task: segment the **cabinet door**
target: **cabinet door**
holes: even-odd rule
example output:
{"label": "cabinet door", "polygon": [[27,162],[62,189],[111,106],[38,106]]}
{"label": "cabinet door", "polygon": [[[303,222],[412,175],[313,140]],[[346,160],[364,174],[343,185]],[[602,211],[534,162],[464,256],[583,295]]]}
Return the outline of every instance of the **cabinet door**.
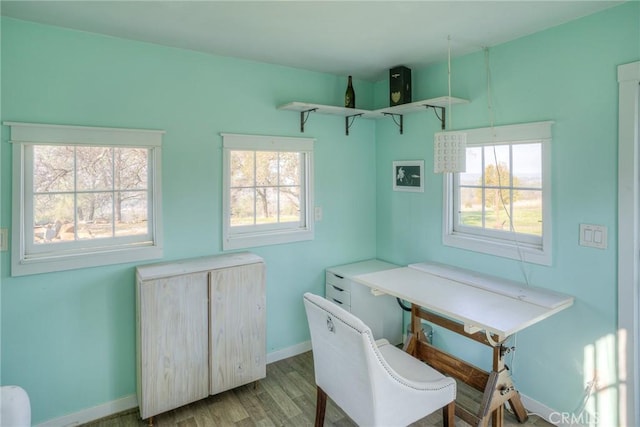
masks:
{"label": "cabinet door", "polygon": [[149,281],[138,283],[139,359],[139,402],[142,419],[147,418],[208,396],[208,288],[208,273],[204,272]]}
{"label": "cabinet door", "polygon": [[265,277],[263,262],[240,266],[215,270],[210,272],[210,292],[211,298],[210,311],[210,393],[214,394],[266,377],[266,340],[265,336],[266,312]]}

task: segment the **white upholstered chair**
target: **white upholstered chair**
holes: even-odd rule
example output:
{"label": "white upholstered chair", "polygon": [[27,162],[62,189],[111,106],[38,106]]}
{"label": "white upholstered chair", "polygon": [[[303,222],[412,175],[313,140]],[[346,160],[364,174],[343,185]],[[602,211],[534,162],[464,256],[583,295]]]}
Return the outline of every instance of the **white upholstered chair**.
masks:
{"label": "white upholstered chair", "polygon": [[0,387],[0,427],[31,427],[31,413],[30,400],[25,390],[18,386],[9,385]]}
{"label": "white upholstered chair", "polygon": [[453,379],[445,376],[384,340],[375,341],[369,327],[352,314],[319,296],[306,293],[303,299],[310,329],[317,391],[316,427],[323,426],[327,395],[359,426],[405,426],[443,408],[444,425],[454,427],[454,416],[456,392],[456,384]]}

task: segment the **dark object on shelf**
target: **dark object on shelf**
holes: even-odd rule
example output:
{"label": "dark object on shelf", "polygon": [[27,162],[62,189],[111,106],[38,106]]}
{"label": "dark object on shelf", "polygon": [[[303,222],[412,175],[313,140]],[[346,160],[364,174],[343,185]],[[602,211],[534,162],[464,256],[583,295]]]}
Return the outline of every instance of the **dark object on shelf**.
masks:
{"label": "dark object on shelf", "polygon": [[344,104],[346,108],[355,108],[355,94],[352,82],[352,76],[348,76],[348,85],[345,94],[345,104]]}
{"label": "dark object on shelf", "polygon": [[390,104],[390,106],[394,106],[413,102],[412,101],[411,74],[411,70],[404,66],[398,66],[391,69],[389,73]]}

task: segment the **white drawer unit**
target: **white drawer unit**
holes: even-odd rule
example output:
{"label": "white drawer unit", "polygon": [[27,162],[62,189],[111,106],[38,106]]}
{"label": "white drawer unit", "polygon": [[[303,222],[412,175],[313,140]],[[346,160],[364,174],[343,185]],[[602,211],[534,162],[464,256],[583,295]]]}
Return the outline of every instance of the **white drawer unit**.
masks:
{"label": "white drawer unit", "polygon": [[336,275],[334,272],[326,271],[326,299],[327,299],[337,304],[350,311],[351,301],[351,294],[350,290],[349,279],[346,279],[342,276]]}
{"label": "white drawer unit", "polygon": [[332,267],[326,269],[325,298],[344,308],[359,318],[370,327],[375,339],[385,338],[394,345],[402,343],[402,310],[394,297],[387,295],[376,296],[371,293],[371,289],[352,280],[357,275],[397,268],[400,266],[375,259],[365,261]]}

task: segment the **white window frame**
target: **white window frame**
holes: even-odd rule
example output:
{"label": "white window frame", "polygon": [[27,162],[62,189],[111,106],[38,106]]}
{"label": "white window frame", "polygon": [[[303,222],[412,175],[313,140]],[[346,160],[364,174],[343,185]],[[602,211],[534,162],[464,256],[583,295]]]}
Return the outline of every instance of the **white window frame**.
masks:
{"label": "white window frame", "polygon": [[496,234],[491,230],[470,232],[456,231],[454,210],[456,205],[454,198],[456,188],[457,174],[447,174],[443,180],[443,207],[443,244],[449,246],[537,264],[552,265],[552,254],[551,191],[550,186],[551,178],[550,155],[551,131],[552,121],[463,130],[467,135],[467,147],[508,144],[533,143],[541,142],[542,170],[542,237],[533,241],[526,235],[519,233],[507,232]]}
{"label": "white window frame", "polygon": [[[314,224],[313,209],[314,205],[313,164],[313,149],[315,138],[305,138],[222,133],[223,143],[223,250],[229,250],[310,240],[314,240]],[[230,186],[230,152],[236,150],[297,152],[304,155],[301,183],[300,222],[295,224],[259,225],[236,227],[231,227]]]}
{"label": "white window frame", "polygon": [[[164,131],[59,125],[13,122],[3,122],[12,129],[10,141],[13,145],[12,236],[11,276],[18,276],[155,259],[163,258],[161,168],[161,147]],[[27,184],[34,178],[25,175],[33,172],[33,159],[31,147],[35,145],[62,145],[127,147],[144,148],[149,149],[149,183],[151,198],[149,202],[149,234],[144,242],[132,242],[130,238],[100,239],[102,242],[87,241],[85,246],[75,243],[71,245],[50,246],[53,250],[44,251],[40,249],[31,251],[33,245],[28,243],[27,239],[31,234],[26,231],[26,227],[33,227],[33,212],[29,210],[32,205],[33,189],[29,189]]]}
{"label": "white window frame", "polygon": [[640,263],[638,256],[640,249],[640,74],[640,61],[618,66],[619,99],[618,150],[618,297],[618,337],[621,347],[620,356],[621,371],[627,374],[620,379],[618,389],[621,394],[620,417],[618,421],[620,425],[635,426],[640,422],[640,321]]}

